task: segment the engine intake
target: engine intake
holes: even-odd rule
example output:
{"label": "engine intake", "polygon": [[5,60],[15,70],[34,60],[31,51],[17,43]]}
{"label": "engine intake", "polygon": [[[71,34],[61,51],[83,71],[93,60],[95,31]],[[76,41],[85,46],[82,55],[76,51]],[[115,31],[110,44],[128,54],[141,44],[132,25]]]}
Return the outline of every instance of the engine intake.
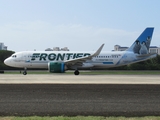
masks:
{"label": "engine intake", "polygon": [[61,62],[51,62],[47,64],[49,65],[48,66],[49,72],[54,73],[64,73],[65,71],[65,63]]}

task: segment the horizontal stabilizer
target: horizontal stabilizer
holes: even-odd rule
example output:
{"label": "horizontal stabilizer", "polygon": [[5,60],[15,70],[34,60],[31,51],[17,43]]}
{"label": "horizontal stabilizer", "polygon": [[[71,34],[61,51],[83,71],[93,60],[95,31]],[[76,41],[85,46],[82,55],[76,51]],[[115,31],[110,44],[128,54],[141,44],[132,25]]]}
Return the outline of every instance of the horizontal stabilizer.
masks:
{"label": "horizontal stabilizer", "polygon": [[155,53],[154,54],[150,54],[138,55],[135,57],[146,57],[154,55],[158,55]]}

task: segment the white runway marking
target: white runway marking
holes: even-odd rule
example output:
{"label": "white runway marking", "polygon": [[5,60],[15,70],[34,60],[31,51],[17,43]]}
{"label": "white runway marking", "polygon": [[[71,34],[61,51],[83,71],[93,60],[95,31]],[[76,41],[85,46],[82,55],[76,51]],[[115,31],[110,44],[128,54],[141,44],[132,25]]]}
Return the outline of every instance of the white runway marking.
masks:
{"label": "white runway marking", "polygon": [[0,84],[160,84],[160,75],[81,75],[77,76],[73,75],[57,74],[36,74],[29,74],[25,76],[26,75],[18,74],[1,74],[0,77]]}

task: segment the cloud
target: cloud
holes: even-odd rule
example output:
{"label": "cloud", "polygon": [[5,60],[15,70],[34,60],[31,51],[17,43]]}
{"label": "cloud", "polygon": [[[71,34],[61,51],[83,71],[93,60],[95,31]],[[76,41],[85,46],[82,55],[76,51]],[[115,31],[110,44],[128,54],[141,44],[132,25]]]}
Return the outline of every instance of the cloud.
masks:
{"label": "cloud", "polygon": [[105,43],[105,50],[112,50],[114,46],[114,45],[118,44],[122,46],[130,46],[138,36],[136,36],[140,34],[136,32],[129,32],[124,30],[107,28],[102,28],[91,26],[86,26],[79,24],[57,25],[53,25],[50,23],[39,21],[30,22],[26,21],[27,22],[23,22],[8,24],[0,27],[1,36],[0,37],[2,43],[3,41],[7,47],[8,45],[8,49],[15,51],[29,50],[33,50],[35,49],[39,50],[43,50],[47,48],[52,48],[57,46],[60,47],[67,47],[71,50],[97,50],[97,49],[101,44]]}

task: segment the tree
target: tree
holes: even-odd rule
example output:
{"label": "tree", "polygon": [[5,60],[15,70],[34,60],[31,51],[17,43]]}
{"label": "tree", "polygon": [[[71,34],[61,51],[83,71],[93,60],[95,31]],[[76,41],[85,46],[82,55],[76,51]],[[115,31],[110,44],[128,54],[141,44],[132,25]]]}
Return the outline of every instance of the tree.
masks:
{"label": "tree", "polygon": [[124,66],[117,67],[113,68],[110,68],[110,70],[160,70],[160,55],[157,55],[157,57],[150,59],[149,59],[145,61],[140,62],[131,64]]}
{"label": "tree", "polygon": [[11,69],[11,67],[9,67],[4,64],[4,60],[10,56],[14,53],[16,53],[14,51],[0,50],[0,70],[9,69]]}

